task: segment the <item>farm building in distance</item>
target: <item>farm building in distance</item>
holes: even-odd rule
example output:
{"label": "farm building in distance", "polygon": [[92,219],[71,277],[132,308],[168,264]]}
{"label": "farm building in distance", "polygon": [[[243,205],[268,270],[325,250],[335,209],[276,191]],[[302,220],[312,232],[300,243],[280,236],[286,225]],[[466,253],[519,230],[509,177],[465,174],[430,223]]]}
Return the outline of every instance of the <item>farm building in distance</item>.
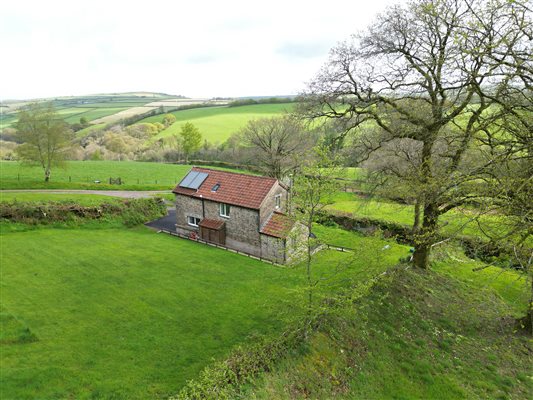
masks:
{"label": "farm building in distance", "polygon": [[274,178],[227,172],[205,168],[193,167],[173,191],[176,196],[176,229],[177,233],[194,237],[279,263],[288,263],[295,256],[298,243],[291,233],[298,228],[292,219],[286,215],[289,194],[286,187]]}

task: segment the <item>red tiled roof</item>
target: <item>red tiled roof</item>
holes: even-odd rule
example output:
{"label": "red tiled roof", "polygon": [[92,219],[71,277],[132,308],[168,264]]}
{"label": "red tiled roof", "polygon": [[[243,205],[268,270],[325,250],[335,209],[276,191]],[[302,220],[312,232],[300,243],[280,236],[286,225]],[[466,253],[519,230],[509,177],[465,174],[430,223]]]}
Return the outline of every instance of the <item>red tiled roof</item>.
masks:
{"label": "red tiled roof", "polygon": [[224,226],[225,221],[221,220],[217,220],[209,219],[204,218],[199,224],[200,227],[205,227],[205,228],[218,230]]}
{"label": "red tiled roof", "polygon": [[294,224],[294,220],[290,217],[284,214],[277,212],[273,212],[272,214],[261,230],[261,233],[271,236],[281,238],[286,238],[288,235]]}
{"label": "red tiled roof", "polygon": [[[201,196],[205,199],[253,209],[259,209],[263,201],[277,180],[274,178],[242,174],[197,167],[193,167],[191,171],[204,172],[209,175],[197,190],[180,187],[179,184],[174,188],[173,193],[185,195],[197,198]],[[220,186],[217,191],[213,193],[212,188],[218,183]]]}

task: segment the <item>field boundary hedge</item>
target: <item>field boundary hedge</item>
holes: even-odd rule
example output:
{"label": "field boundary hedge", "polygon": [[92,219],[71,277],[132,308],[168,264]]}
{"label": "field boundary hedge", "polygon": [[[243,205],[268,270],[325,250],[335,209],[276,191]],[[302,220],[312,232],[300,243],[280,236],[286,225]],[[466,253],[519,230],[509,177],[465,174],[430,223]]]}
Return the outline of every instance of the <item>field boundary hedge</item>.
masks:
{"label": "field boundary hedge", "polygon": [[[333,213],[329,212],[320,212],[317,217],[317,222],[324,225],[336,224],[343,229],[350,231],[357,230],[363,233],[372,232],[377,229],[383,232],[384,237],[393,238],[399,243],[413,246],[412,228],[408,226],[389,221],[364,217],[356,217],[349,213],[337,212]],[[464,249],[465,253],[468,257],[473,259],[477,258],[485,262],[493,262],[495,258],[504,257],[508,263],[510,261],[507,256],[512,255],[512,249],[506,247],[498,244],[492,241],[483,240],[475,237],[461,235],[453,238]],[[441,235],[436,242],[452,239],[450,236]]]}
{"label": "field boundary hedge", "polygon": [[106,219],[116,217],[120,218],[126,226],[132,226],[141,224],[160,217],[166,214],[166,206],[163,200],[159,198],[144,198],[142,199],[128,199],[111,202],[104,202],[96,206],[83,206],[74,202],[56,202],[52,201],[39,203],[31,202],[4,202],[0,203],[0,219],[12,222],[22,223],[31,225],[59,223],[83,220],[89,220]]}

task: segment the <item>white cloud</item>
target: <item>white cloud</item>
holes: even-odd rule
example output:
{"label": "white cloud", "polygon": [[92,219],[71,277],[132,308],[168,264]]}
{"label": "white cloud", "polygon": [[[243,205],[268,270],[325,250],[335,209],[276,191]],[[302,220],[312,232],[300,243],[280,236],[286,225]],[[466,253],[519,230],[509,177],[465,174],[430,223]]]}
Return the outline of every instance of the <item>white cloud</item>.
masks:
{"label": "white cloud", "polygon": [[332,3],[322,1],[209,1],[189,2],[162,0],[156,2],[138,1],[101,1],[81,2],[50,0],[45,2],[34,0],[2,3],[0,15],[0,36],[4,39],[2,45],[3,60],[0,64],[0,98],[28,98],[125,91],[157,91],[196,97],[296,94],[325,62],[330,47],[367,25],[391,0],[358,1],[338,0]]}

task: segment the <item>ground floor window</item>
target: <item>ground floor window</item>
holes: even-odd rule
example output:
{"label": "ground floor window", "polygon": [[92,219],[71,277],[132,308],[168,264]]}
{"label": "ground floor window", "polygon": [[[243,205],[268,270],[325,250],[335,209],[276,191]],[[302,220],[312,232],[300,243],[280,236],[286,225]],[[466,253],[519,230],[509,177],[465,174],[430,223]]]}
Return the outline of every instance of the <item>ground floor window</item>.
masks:
{"label": "ground floor window", "polygon": [[198,226],[200,222],[200,218],[191,216],[188,216],[187,219],[188,225],[196,227],[198,227]]}

